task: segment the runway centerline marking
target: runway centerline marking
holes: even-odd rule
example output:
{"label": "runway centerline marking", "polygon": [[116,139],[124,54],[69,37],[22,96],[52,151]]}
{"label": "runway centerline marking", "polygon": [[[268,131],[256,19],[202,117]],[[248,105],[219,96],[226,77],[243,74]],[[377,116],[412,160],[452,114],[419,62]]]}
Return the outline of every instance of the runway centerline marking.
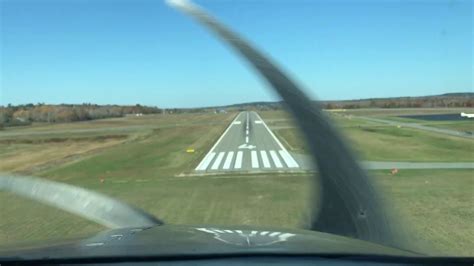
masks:
{"label": "runway centerline marking", "polygon": [[[299,167],[298,163],[282,144],[258,113],[251,111],[238,113],[235,117],[195,169],[195,170],[211,172],[218,171],[253,171],[257,170],[264,171],[278,171],[294,169]],[[252,141],[258,140],[258,144],[250,142],[250,124],[253,121],[256,125],[251,128],[257,131],[252,131]],[[246,141],[242,144],[242,138]],[[261,127],[262,124],[265,128]],[[256,139],[253,139],[254,135]]]}
{"label": "runway centerline marking", "polygon": [[249,141],[249,112],[246,112],[246,136],[245,138],[247,144]]}

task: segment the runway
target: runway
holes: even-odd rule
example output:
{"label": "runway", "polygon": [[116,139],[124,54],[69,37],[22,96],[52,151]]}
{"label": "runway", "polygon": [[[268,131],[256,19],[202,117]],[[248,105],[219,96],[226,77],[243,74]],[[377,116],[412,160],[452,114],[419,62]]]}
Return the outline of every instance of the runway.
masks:
{"label": "runway", "polygon": [[300,167],[293,157],[280,142],[256,112],[240,112],[230,124],[221,136],[195,169],[195,171],[203,173],[210,172],[230,172],[234,171],[251,172],[280,171],[279,172],[299,170]]}

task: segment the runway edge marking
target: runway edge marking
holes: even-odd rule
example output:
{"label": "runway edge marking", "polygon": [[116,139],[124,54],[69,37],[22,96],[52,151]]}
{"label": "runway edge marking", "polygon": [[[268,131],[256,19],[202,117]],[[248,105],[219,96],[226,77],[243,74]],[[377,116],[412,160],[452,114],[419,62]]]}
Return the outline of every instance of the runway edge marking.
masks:
{"label": "runway edge marking", "polygon": [[294,159],[288,152],[283,150],[279,150],[279,152],[281,156],[289,168],[295,168],[299,167],[299,166]]}
{"label": "runway edge marking", "polygon": [[214,152],[209,153],[211,154],[206,155],[206,156],[196,169],[197,170],[206,170],[209,165],[214,157],[215,157],[216,153]]}
{"label": "runway edge marking", "polygon": [[195,169],[196,170],[205,170],[207,167],[203,169],[200,168],[202,168],[202,164],[205,162],[207,157],[212,153],[215,148],[220,142],[230,129],[235,121],[238,119],[243,112],[240,112],[229,125],[222,135],[220,137],[209,151],[206,155],[201,161]]}
{"label": "runway edge marking", "polygon": [[[286,156],[282,157],[288,167],[293,168],[298,168],[299,166],[298,164],[287,150],[281,143],[271,130],[269,128],[264,121],[257,112],[254,112],[256,116],[257,116],[269,133],[280,147],[284,154],[290,156],[288,157]],[[292,159],[288,161],[286,160],[290,158]],[[290,167],[291,164],[294,167]]]}

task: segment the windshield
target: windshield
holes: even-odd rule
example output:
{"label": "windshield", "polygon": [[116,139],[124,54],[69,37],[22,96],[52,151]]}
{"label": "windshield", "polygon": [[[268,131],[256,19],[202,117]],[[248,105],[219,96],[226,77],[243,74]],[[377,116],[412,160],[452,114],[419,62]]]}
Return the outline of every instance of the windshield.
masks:
{"label": "windshield", "polygon": [[[227,32],[201,21],[202,27],[161,1],[16,1],[1,0],[0,48],[0,172],[7,177],[32,176],[93,191],[136,207],[164,222],[173,225],[200,225],[199,232],[216,233],[203,225],[219,226],[231,232],[240,226],[264,228],[309,229],[385,244],[390,244],[336,228],[346,217],[344,211],[327,209],[328,189],[367,179],[374,192],[354,198],[350,191],[342,189],[337,194],[347,206],[365,197],[371,205],[355,211],[358,218],[371,221],[372,214],[390,214],[392,226],[398,228],[395,235],[411,239],[396,247],[430,255],[473,256],[474,236],[474,173],[474,98],[472,78],[472,1],[241,1],[196,1],[288,71],[311,100],[294,106],[291,97],[301,97],[277,71],[249,48],[230,38]],[[40,190],[43,202],[0,188],[0,250],[18,247],[30,243],[41,245],[90,237],[109,228],[122,228],[122,220],[113,221],[90,210],[107,200],[66,202],[61,195]],[[279,229],[278,241],[286,241],[290,234]],[[262,74],[263,80],[247,65],[246,58]],[[342,141],[328,144],[332,136]],[[368,229],[379,225],[368,221]],[[351,165],[353,152],[358,163]],[[311,109],[313,116],[302,115]],[[68,208],[83,209],[71,213]],[[199,12],[181,7],[185,12]]]}

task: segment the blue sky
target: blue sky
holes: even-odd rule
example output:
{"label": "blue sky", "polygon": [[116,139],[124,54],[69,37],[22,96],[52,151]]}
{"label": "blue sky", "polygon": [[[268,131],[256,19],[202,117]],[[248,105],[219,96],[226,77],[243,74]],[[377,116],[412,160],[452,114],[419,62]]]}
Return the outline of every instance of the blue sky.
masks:
{"label": "blue sky", "polygon": [[[54,103],[143,104],[164,107],[186,107],[220,105],[252,101],[265,101],[277,99],[256,74],[225,45],[195,22],[172,9],[160,0],[59,0],[53,1],[31,0],[1,0],[0,105],[36,102]],[[236,31],[261,48],[285,69],[316,99],[345,99],[396,96],[414,96],[473,90],[473,16],[472,1],[312,1],[268,0],[262,1],[196,0],[200,4]]]}

